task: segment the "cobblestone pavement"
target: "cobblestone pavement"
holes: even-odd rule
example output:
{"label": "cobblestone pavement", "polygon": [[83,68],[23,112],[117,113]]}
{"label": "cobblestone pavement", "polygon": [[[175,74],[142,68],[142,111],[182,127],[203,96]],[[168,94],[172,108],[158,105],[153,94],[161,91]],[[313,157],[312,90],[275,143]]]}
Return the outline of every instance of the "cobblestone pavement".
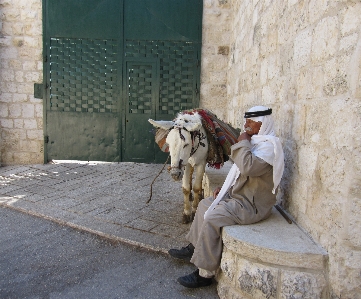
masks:
{"label": "cobblestone pavement", "polygon": [[165,169],[154,182],[151,202],[146,203],[150,196],[150,185],[164,165],[158,164],[146,164],[127,162],[117,163],[62,161],[55,161],[50,164],[11,166],[0,167],[0,204],[21,211],[102,236],[116,241],[120,241],[156,251],[167,252],[169,248],[182,246],[186,243],[185,236],[190,226],[181,223],[183,206],[181,183],[173,181]]}

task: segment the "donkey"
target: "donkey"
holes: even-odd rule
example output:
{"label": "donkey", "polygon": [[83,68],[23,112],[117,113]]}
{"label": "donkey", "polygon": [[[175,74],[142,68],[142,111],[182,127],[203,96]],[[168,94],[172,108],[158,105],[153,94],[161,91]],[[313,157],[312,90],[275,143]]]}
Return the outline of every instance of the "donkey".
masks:
{"label": "donkey", "polygon": [[[192,114],[179,113],[174,121],[155,121],[151,119],[148,120],[153,126],[167,131],[168,133],[165,141],[168,147],[171,159],[170,173],[173,179],[177,181],[182,180],[182,187],[184,199],[183,223],[190,223],[193,219],[199,202],[202,198],[202,184],[203,176],[207,162],[208,146],[207,134],[202,125],[201,116],[196,112]],[[193,173],[195,172],[194,182],[192,183]]]}

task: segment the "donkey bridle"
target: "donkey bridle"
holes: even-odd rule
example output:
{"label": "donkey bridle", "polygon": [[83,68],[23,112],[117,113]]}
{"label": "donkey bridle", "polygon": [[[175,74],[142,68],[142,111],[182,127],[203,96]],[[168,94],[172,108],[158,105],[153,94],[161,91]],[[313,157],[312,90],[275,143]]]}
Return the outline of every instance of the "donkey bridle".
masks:
{"label": "donkey bridle", "polygon": [[[192,147],[190,155],[191,156],[197,151],[200,145],[203,147],[205,147],[205,143],[201,141],[207,138],[206,137],[206,136],[198,130],[199,131],[192,131],[190,132],[192,140]],[[183,127],[184,128],[177,127],[178,131],[179,131],[180,137],[183,141],[185,141],[185,137],[183,135],[181,131],[183,128],[185,131],[189,131],[187,129]],[[182,164],[183,160],[181,159],[180,159],[178,167],[178,169],[181,169]],[[194,146],[194,142],[197,137],[198,139],[198,143],[196,149]],[[173,127],[169,129],[171,130],[175,127]],[[175,167],[170,167],[173,168]]]}

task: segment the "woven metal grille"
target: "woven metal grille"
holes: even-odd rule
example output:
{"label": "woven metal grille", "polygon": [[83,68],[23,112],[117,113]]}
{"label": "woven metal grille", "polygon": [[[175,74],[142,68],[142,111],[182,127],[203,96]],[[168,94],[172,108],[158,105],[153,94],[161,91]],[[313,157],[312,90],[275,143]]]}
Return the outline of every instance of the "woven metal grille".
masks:
{"label": "woven metal grille", "polygon": [[129,94],[128,92],[129,99],[129,103],[128,105],[129,109],[129,113],[142,114],[151,114],[152,96],[152,65],[134,65],[128,70],[129,86]]}
{"label": "woven metal grille", "polygon": [[195,48],[194,44],[190,42],[170,41],[149,41],[127,40],[125,52],[126,57],[143,58],[160,58],[160,86],[159,113],[171,114],[175,114],[180,111],[193,108],[194,74],[196,60],[195,57]]}
{"label": "woven metal grille", "polygon": [[50,49],[50,111],[57,111],[82,112],[94,112],[98,113],[107,112],[117,113],[116,83],[117,79],[116,71],[117,57],[117,44],[116,40],[99,40],[79,39],[57,38],[51,38]]}

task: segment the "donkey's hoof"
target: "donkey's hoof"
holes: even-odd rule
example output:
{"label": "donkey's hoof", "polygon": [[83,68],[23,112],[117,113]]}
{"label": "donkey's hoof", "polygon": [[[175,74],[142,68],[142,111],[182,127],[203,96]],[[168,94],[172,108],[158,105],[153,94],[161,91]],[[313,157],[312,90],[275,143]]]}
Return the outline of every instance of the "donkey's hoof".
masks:
{"label": "donkey's hoof", "polygon": [[189,215],[183,214],[182,222],[183,224],[187,224],[191,222],[193,219],[192,220],[192,215]]}

